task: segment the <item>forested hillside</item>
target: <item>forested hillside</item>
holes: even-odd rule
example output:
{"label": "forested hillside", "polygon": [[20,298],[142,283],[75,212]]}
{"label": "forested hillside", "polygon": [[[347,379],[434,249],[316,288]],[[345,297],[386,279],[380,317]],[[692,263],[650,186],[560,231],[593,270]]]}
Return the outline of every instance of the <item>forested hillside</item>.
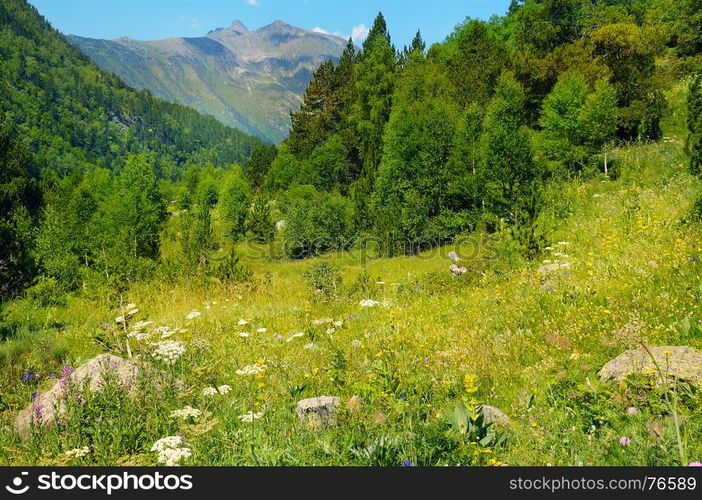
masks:
{"label": "forested hillside", "polygon": [[[83,175],[101,177],[101,187],[82,194],[85,211],[75,223],[86,231],[89,218],[95,218],[97,207],[107,197],[118,197],[111,175],[121,173],[137,153],[148,155],[148,165],[154,190],[157,178],[172,181],[180,179],[190,164],[207,163],[222,166],[246,162],[253,148],[262,141],[222,124],[189,108],[165,102],[127,87],[117,78],[101,70],[56,31],[25,0],[4,0],[0,5],[0,128],[3,199],[0,268],[2,274],[0,298],[11,289],[31,278],[36,270],[33,264],[42,259],[28,255],[34,252],[37,222],[42,198],[48,203],[46,210],[51,213],[51,199],[62,210],[71,205],[70,200],[74,193],[67,185],[79,183]],[[51,244],[61,251],[77,253],[67,241],[60,239]],[[70,224],[71,217],[65,213],[56,214],[62,224]],[[158,242],[158,223],[148,237]],[[153,243],[149,243],[150,255],[158,252]],[[123,197],[113,203],[126,204],[130,199]],[[134,213],[135,220],[142,219],[142,214]],[[88,244],[81,235],[82,245]]]}
{"label": "forested hillside", "polygon": [[0,420],[15,432],[0,432],[0,463],[30,465],[699,465],[702,461],[702,294],[702,4],[697,0],[514,0],[506,14],[483,21],[463,18],[443,42],[427,47],[419,30],[409,47],[397,48],[380,13],[360,51],[350,42],[337,62],[329,60],[317,68],[286,140],[278,147],[242,135],[194,112],[133,91],[95,67],[21,0],[0,3],[0,107],[4,110],[0,140]]}

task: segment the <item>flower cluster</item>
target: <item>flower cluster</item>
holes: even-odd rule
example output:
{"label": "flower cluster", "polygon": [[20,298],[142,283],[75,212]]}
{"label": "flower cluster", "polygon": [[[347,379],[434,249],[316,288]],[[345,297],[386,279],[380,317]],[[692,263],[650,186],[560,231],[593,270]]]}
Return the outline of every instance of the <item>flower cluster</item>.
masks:
{"label": "flower cluster", "polygon": [[231,386],[224,384],[226,385],[221,385],[217,387],[207,387],[203,389],[202,394],[205,396],[226,395],[232,390]]}
{"label": "flower cluster", "polygon": [[91,450],[88,446],[85,446],[85,447],[73,449],[65,452],[65,455],[69,457],[70,458],[79,458],[85,456],[89,454]]}
{"label": "flower cluster", "polygon": [[185,346],[180,342],[171,340],[167,340],[154,344],[156,347],[153,353],[153,357],[163,362],[168,365],[174,365],[176,361],[182,357],[186,350]]}
{"label": "flower cluster", "polygon": [[151,449],[152,452],[158,452],[158,462],[166,465],[167,466],[176,466],[181,460],[189,458],[192,454],[191,450],[185,445],[181,436],[168,436],[155,442]]}
{"label": "flower cluster", "polygon": [[243,368],[236,371],[236,375],[249,376],[255,376],[264,373],[268,367],[264,363],[258,362],[255,364],[246,366]]}
{"label": "flower cluster", "polygon": [[189,418],[196,418],[202,415],[202,411],[194,408],[190,406],[187,406],[181,409],[172,411],[170,415],[172,418],[176,418],[180,419],[185,420]]}

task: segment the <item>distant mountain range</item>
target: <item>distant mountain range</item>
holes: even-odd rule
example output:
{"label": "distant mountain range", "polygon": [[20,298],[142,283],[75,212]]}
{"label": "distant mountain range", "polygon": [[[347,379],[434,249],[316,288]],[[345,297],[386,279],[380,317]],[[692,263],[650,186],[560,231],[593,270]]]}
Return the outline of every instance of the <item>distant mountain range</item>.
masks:
{"label": "distant mountain range", "polygon": [[69,35],[68,40],[78,47],[102,68],[116,74],[129,85],[138,89],[147,89],[158,97],[189,106],[215,117],[222,122],[269,141],[277,143],[287,136],[289,125],[289,112],[298,108],[304,91],[312,76],[313,71],[324,61],[330,59],[338,60],[347,42],[342,38],[295,27],[278,20],[252,32],[236,19],[228,28],[216,29],[201,37],[189,38],[172,38],[155,41],[140,41],[124,37],[114,40],[92,39]]}

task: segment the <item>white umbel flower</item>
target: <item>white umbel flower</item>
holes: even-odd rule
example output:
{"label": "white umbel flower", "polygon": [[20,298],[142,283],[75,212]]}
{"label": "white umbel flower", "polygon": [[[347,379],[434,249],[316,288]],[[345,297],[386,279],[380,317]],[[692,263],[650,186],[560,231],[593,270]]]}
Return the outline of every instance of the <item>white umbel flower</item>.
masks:
{"label": "white umbel flower", "polygon": [[153,353],[154,358],[170,366],[174,365],[178,359],[182,357],[186,350],[185,346],[180,342],[172,340],[167,340],[154,344],[156,347]]}
{"label": "white umbel flower", "polygon": [[189,418],[196,418],[202,415],[202,411],[198,409],[194,408],[190,406],[187,406],[181,409],[172,411],[170,415],[172,418],[176,418],[186,420]]}

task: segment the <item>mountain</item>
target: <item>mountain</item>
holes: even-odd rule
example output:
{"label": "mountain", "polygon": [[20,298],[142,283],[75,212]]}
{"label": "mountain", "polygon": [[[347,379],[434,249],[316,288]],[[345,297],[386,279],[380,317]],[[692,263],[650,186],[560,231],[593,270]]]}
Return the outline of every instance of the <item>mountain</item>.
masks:
{"label": "mountain", "polygon": [[316,68],[327,59],[338,60],[346,42],[342,38],[298,28],[278,20],[252,32],[236,19],[229,27],[216,29],[201,37],[187,38],[172,38],[155,41],[142,41],[126,38],[103,40],[69,36],[69,40],[95,61],[100,67],[117,75],[132,87],[149,90],[155,95],[170,101],[186,105],[213,116],[222,122],[272,142],[279,142],[287,135],[290,123],[289,112],[298,109],[302,95]]}
{"label": "mountain", "polygon": [[89,165],[98,165],[118,171],[131,153],[148,152],[157,157],[163,177],[179,178],[183,165],[189,162],[212,163],[222,165],[246,161],[252,149],[261,143],[259,139],[224,125],[213,118],[181,105],[168,102],[128,87],[117,77],[102,70],[48,23],[26,0],[1,0],[0,5],[0,122],[9,124],[26,143],[39,167],[48,167],[64,174]]}

